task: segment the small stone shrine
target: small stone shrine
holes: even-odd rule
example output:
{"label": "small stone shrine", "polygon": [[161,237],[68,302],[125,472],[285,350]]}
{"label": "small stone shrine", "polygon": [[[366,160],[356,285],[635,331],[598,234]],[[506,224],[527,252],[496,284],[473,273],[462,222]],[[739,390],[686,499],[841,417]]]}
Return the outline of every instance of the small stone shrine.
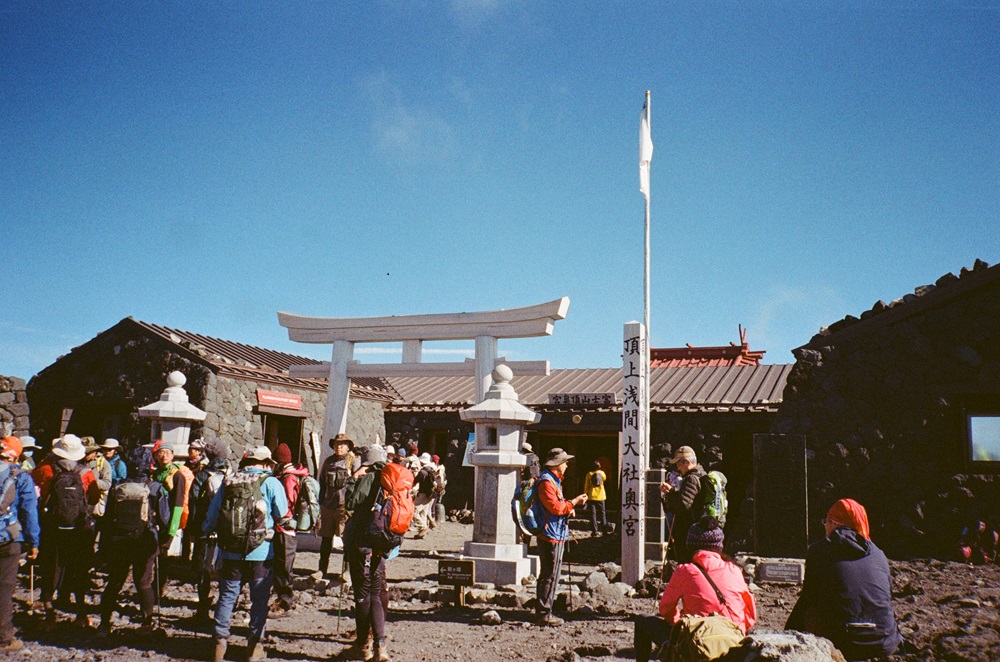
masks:
{"label": "small stone shrine", "polygon": [[151,419],[151,441],[161,439],[175,447],[187,447],[193,422],[203,422],[207,416],[206,412],[190,404],[188,395],[184,388],[186,381],[185,375],[178,371],[173,371],[167,377],[167,386],[158,401],[138,409],[139,417]]}

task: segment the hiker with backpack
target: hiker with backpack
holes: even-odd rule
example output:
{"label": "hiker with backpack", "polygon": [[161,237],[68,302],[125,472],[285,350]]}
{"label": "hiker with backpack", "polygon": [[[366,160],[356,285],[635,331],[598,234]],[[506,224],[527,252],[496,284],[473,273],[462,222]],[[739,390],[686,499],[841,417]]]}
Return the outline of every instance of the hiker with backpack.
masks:
{"label": "hiker with backpack", "polygon": [[288,504],[290,504],[289,523],[276,523],[273,542],[274,546],[274,592],[276,596],[276,603],[269,614],[272,618],[285,616],[294,607],[294,592],[292,588],[292,575],[297,545],[296,531],[297,527],[293,515],[301,493],[308,496],[308,490],[300,490],[302,481],[309,478],[309,471],[307,467],[292,462],[291,450],[287,444],[281,442],[275,450],[274,459],[276,463],[274,475],[282,485]]}
{"label": "hiker with backpack", "polygon": [[333,550],[343,548],[343,533],[348,514],[345,504],[346,488],[347,482],[355,468],[356,458],[354,451],[355,443],[348,435],[341,433],[329,440],[329,445],[333,452],[324,462],[319,473],[320,492],[319,497],[321,506],[319,519],[318,534],[321,539],[319,569],[324,575],[328,574],[330,557]]}
{"label": "hiker with backpack", "polygon": [[33,456],[35,451],[41,449],[37,445],[34,437],[26,435],[19,438],[22,445],[22,454],[19,459],[19,463],[23,471],[30,472],[34,470],[37,466]]}
{"label": "hiker with backpack", "polygon": [[205,454],[208,461],[194,476],[189,497],[189,512],[188,525],[185,530],[185,536],[189,534],[192,541],[192,568],[194,572],[198,589],[198,604],[196,619],[203,624],[210,619],[212,582],[218,578],[217,538],[214,533],[209,534],[203,533],[202,529],[210,503],[221,487],[224,479],[230,472],[228,446],[220,440],[214,439],[205,443]]}
{"label": "hiker with backpack", "polygon": [[823,521],[826,536],[807,550],[804,580],[799,597],[786,623],[786,629],[808,632],[830,639],[847,660],[864,660],[891,656],[903,642],[894,618],[890,570],[886,556],[871,539],[867,513],[862,505],[851,499],[840,499],[831,507]]}
{"label": "hiker with backpack", "polygon": [[13,625],[13,596],[18,580],[19,563],[26,546],[28,551],[27,558],[29,563],[37,557],[40,533],[35,486],[28,472],[22,470],[19,461],[24,449],[19,438],[11,436],[0,441],[0,653],[20,650],[24,645],[16,636],[16,631]]}
{"label": "hiker with backpack", "polygon": [[568,520],[575,508],[587,504],[587,494],[581,494],[569,500],[563,499],[562,482],[570,461],[574,456],[567,453],[560,448],[553,448],[548,453],[544,469],[538,478],[537,497],[541,528],[538,534],[538,553],[540,560],[540,572],[537,580],[536,595],[538,603],[536,615],[536,624],[546,626],[557,626],[563,623],[562,619],[551,613],[557,593],[565,544],[570,536]]}
{"label": "hiker with backpack", "polygon": [[274,463],[266,446],[259,446],[246,453],[239,471],[226,477],[210,503],[202,529],[203,533],[216,532],[222,564],[219,574],[219,596],[215,611],[213,662],[223,662],[227,649],[233,611],[244,584],[249,585],[251,606],[250,611],[248,645],[249,654],[247,659],[253,661],[267,659],[262,642],[264,636],[273,579],[272,564],[274,553],[272,542],[276,522],[286,525],[289,508],[282,484],[270,473]]}
{"label": "hiker with backpack", "polygon": [[118,608],[118,599],[130,570],[138,599],[142,621],[135,634],[145,635],[154,632],[154,591],[153,587],[155,566],[160,547],[159,533],[166,530],[171,515],[170,496],[163,485],[150,477],[152,454],[147,447],[135,448],[130,457],[133,467],[133,476],[113,487],[109,495],[102,534],[102,550],[108,564],[108,578],[101,600],[101,623],[97,632],[103,636],[111,636],[113,614]]}
{"label": "hiker with backpack", "polygon": [[[190,489],[194,480],[193,474],[183,462],[175,462],[175,454],[178,449],[161,439],[156,441],[152,449],[155,467],[151,477],[163,485],[170,495],[171,515],[165,534],[160,536],[160,545],[164,552],[168,550],[175,536],[186,527],[189,514],[189,505]],[[161,577],[159,591],[165,583]]]}
{"label": "hiker with backpack", "polygon": [[89,574],[94,554],[94,530],[93,507],[98,503],[101,494],[94,473],[81,463],[86,453],[80,438],[71,433],[55,440],[50,453],[31,474],[39,493],[41,532],[40,548],[41,596],[45,611],[45,618],[41,629],[50,630],[55,628],[57,620],[53,599],[56,590],[74,593],[76,616],[74,626],[90,627],[85,597],[89,587]]}
{"label": "hiker with backpack", "polygon": [[672,531],[680,534],[674,536],[674,546],[679,561],[688,562],[691,558],[691,551],[687,549],[684,535],[692,525],[702,516],[704,508],[704,495],[702,491],[702,478],[707,475],[705,471],[698,462],[694,449],[688,446],[680,446],[670,461],[680,473],[682,477],[681,488],[675,489],[671,483],[666,482],[660,483],[661,500],[665,509],[673,514]]}
{"label": "hiker with backpack", "polygon": [[584,490],[588,498],[587,505],[590,514],[591,524],[591,536],[603,536],[607,529],[606,504],[607,495],[605,485],[607,478],[606,474],[602,469],[599,461],[595,460],[592,465],[591,471],[586,474],[584,484]]}
{"label": "hiker with backpack", "polygon": [[127,477],[127,468],[126,463],[120,454],[121,448],[117,439],[109,438],[99,445],[105,461],[110,468],[110,479],[112,488],[124,481]]}
{"label": "hiker with backpack", "polygon": [[756,621],[756,606],[742,573],[742,569],[723,553],[724,533],[715,518],[705,517],[687,529],[686,547],[692,554],[691,562],[679,564],[659,600],[659,616],[638,616],[635,620],[634,640],[637,662],[648,662],[653,644],[671,648],[669,655],[659,658],[674,660],[715,659],[726,654],[731,647],[738,645]]}
{"label": "hiker with backpack", "polygon": [[385,636],[385,619],[389,601],[386,579],[385,561],[397,553],[403,536],[409,527],[413,514],[413,504],[410,492],[413,486],[413,474],[400,463],[387,463],[383,449],[378,446],[370,446],[363,449],[360,467],[347,482],[346,506],[352,513],[344,530],[344,551],[349,566],[355,602],[356,638],[353,644],[341,651],[337,659],[389,661]]}
{"label": "hiker with backpack", "polygon": [[431,508],[436,494],[441,487],[438,476],[429,453],[424,453],[419,458],[420,469],[415,474],[412,494],[414,505],[414,524],[417,529],[414,539],[422,539],[426,537],[429,528],[434,528],[436,524],[432,517]]}

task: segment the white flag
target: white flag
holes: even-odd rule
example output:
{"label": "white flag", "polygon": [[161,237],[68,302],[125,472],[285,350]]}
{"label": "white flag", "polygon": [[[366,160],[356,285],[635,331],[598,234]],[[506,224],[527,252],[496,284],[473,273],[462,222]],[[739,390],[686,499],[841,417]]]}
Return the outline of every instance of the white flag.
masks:
{"label": "white flag", "polygon": [[641,115],[639,137],[639,160],[640,190],[648,201],[650,195],[649,178],[649,172],[651,160],[653,152],[653,144],[651,139],[650,124],[650,106],[649,93],[647,92],[646,102],[644,104]]}

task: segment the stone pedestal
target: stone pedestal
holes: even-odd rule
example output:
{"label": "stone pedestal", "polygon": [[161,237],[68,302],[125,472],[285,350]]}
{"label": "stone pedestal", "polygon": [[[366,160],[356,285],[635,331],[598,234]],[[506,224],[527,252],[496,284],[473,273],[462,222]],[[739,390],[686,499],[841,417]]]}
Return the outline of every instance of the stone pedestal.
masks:
{"label": "stone pedestal", "polygon": [[476,581],[498,584],[518,584],[526,576],[539,574],[539,557],[527,556],[527,547],[520,543],[518,531],[511,512],[511,504],[526,458],[520,451],[525,425],[539,422],[541,415],[521,405],[509,383],[513,372],[502,363],[492,372],[493,383],[481,403],[461,412],[462,419],[475,424],[475,451],[470,458],[475,470],[475,521],[472,541],[465,543],[464,556],[476,561]]}

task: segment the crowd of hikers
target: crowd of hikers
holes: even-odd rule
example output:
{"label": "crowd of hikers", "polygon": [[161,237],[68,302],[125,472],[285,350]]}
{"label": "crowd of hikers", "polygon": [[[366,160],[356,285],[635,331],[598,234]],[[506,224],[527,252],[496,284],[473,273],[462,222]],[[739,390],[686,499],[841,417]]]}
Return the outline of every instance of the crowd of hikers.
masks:
{"label": "crowd of hikers", "polygon": [[[69,627],[94,628],[86,600],[95,566],[108,574],[100,600],[98,636],[111,636],[122,589],[131,573],[141,617],[135,635],[156,632],[155,609],[165,583],[159,562],[170,550],[191,568],[198,591],[197,619],[213,630],[212,660],[222,662],[226,657],[233,614],[244,587],[249,591],[248,660],[263,660],[267,619],[284,615],[296,606],[292,580],[298,533],[315,532],[321,539],[319,571],[352,587],[357,638],[337,656],[341,659],[388,661],[386,563],[398,555],[403,537],[413,526],[419,539],[435,526],[435,511],[447,483],[439,459],[410,447],[370,446],[356,449],[353,440],[342,434],[328,440],[331,452],[314,479],[305,465],[294,462],[288,445],[251,447],[232,468],[226,444],[198,439],[182,449],[161,440],[131,449],[123,459],[119,442],[67,434],[53,441],[50,452],[36,464],[34,439],[6,437],[0,443],[0,653],[22,649],[13,625],[13,597],[23,556],[32,572],[38,561],[42,631],[57,628],[59,611],[74,613]],[[733,653],[757,620],[756,604],[739,566],[724,552],[725,476],[702,469],[692,448],[682,445],[671,459],[672,473],[659,489],[669,518],[676,564],[661,593],[658,614],[635,617],[634,645],[636,660],[711,660]],[[834,502],[823,522],[826,536],[808,550],[803,587],[785,627],[829,638],[848,660],[880,659],[907,647],[894,620],[888,560],[871,539],[866,509],[849,498]],[[525,470],[512,507],[523,533],[537,538],[540,570],[536,585],[536,622],[543,627],[563,624],[553,613],[570,519],[577,509],[589,504],[592,534],[609,533],[604,507],[607,475],[598,462],[588,468],[584,493],[566,500],[562,483],[573,456],[558,448],[550,449],[543,462],[524,444]],[[979,554],[995,554],[996,535],[979,526],[963,532],[963,546]],[[329,574],[332,551],[343,550],[344,567]]]}

